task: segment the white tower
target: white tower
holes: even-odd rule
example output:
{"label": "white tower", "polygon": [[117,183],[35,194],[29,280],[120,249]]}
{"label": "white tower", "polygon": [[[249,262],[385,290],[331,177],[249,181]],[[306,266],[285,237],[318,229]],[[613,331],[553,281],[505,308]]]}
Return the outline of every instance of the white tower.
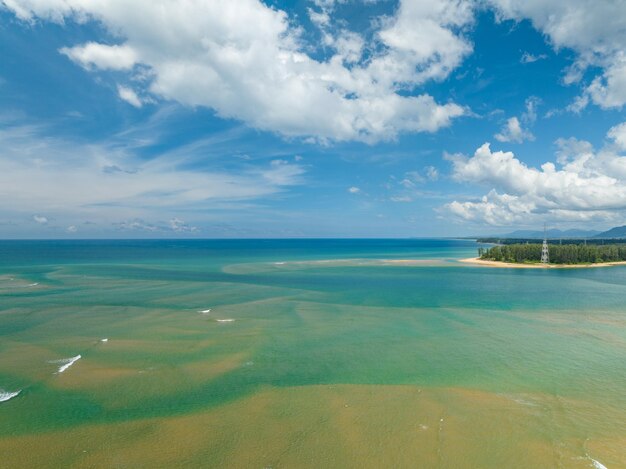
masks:
{"label": "white tower", "polygon": [[546,226],[544,223],[544,238],[542,247],[541,262],[541,263],[546,264],[550,263],[549,262],[549,252],[547,240],[547,233]]}

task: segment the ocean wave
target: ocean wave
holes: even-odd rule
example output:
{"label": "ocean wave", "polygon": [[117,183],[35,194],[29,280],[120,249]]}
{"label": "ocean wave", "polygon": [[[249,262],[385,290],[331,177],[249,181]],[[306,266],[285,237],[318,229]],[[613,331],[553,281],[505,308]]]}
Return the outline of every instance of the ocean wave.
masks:
{"label": "ocean wave", "polygon": [[50,363],[59,364],[61,365],[58,370],[57,372],[58,374],[62,373],[68,369],[70,367],[77,361],[82,358],[80,354],[78,355],[70,358],[51,361]]}
{"label": "ocean wave", "polygon": [[2,389],[0,389],[0,402],[4,402],[9,400],[17,396],[21,393],[21,389],[15,392],[9,392],[5,391]]}
{"label": "ocean wave", "polygon": [[206,309],[204,310],[199,310],[198,312],[203,314],[207,314],[210,313],[211,309]]}
{"label": "ocean wave", "polygon": [[592,458],[589,458],[591,461],[595,469],[608,469],[607,467],[598,461]]}
{"label": "ocean wave", "polygon": [[217,322],[222,323],[228,323],[236,321],[234,320],[236,319],[232,319],[228,318],[230,319],[216,319]]}

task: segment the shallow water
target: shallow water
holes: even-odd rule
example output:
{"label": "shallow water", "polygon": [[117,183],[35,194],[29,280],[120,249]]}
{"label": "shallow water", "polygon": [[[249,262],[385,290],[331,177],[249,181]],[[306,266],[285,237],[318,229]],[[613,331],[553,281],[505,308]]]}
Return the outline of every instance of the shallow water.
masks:
{"label": "shallow water", "polygon": [[21,392],[0,404],[0,467],[169,467],[390,467],[459,468],[594,467],[594,460],[612,469],[626,466],[626,267],[562,270],[493,269],[462,264],[454,260],[475,255],[476,245],[469,241],[419,240],[251,240],[243,241],[162,241],[0,242],[0,388],[3,394]]}

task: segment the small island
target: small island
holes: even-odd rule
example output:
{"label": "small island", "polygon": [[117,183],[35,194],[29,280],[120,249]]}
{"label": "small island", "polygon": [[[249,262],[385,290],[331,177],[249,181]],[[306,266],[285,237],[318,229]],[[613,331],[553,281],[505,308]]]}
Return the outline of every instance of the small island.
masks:
{"label": "small island", "polygon": [[495,267],[540,268],[561,268],[594,267],[626,264],[626,244],[591,245],[583,244],[548,244],[549,262],[542,262],[542,244],[537,243],[499,245],[488,248],[479,248],[477,258],[465,259],[462,262]]}

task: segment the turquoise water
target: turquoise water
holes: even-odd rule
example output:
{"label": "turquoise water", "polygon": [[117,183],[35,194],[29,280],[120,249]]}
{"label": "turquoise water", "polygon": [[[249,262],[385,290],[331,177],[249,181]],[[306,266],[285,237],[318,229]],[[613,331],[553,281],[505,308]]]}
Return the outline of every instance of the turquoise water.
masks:
{"label": "turquoise water", "polygon": [[[476,256],[477,245],[471,240],[395,240],[0,241],[0,393],[21,393],[0,403],[0,451],[6,467],[416,467],[472,467],[593,467],[596,460],[610,468],[626,466],[626,267],[556,270],[490,268],[459,263],[458,259]],[[59,374],[63,360],[81,355],[78,360]]]}

